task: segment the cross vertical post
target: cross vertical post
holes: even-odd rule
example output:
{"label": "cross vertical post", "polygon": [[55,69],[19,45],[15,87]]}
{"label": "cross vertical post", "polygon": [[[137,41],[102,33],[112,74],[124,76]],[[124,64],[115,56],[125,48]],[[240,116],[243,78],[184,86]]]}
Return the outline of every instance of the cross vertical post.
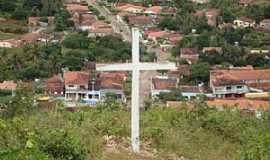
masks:
{"label": "cross vertical post", "polygon": [[97,64],[97,71],[131,71],[132,73],[132,81],[131,114],[131,140],[133,152],[138,153],[139,153],[140,149],[140,141],[139,137],[140,131],[140,123],[139,125],[140,119],[140,109],[139,92],[139,88],[140,82],[139,84],[140,71],[145,70],[153,70],[151,71],[160,70],[171,70],[171,69],[175,70],[177,69],[175,63],[165,62],[167,63],[141,63],[139,59],[140,57],[140,43],[139,41],[140,37],[140,33],[138,28],[132,28],[132,62],[130,63],[114,64]]}
{"label": "cross vertical post", "polygon": [[[140,72],[138,68],[137,68],[135,64],[132,73],[132,90],[131,117],[131,138],[133,151],[136,153],[138,153],[140,149],[139,144],[140,146],[139,139],[139,131],[140,133],[139,126],[139,102],[139,78]],[[137,64],[139,64],[139,31],[137,28],[133,28],[132,31],[132,63]]]}

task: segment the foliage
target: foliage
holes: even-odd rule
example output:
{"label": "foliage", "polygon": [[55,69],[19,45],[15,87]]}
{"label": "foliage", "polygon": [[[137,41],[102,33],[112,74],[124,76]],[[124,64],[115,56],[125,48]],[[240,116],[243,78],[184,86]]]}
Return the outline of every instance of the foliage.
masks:
{"label": "foliage", "polygon": [[180,101],[184,99],[182,95],[180,90],[176,89],[172,89],[171,91],[167,93],[165,92],[161,92],[158,96],[159,99],[164,102],[169,101]]}
{"label": "foliage", "polygon": [[199,81],[208,82],[210,73],[210,65],[208,63],[202,62],[198,62],[200,63],[193,64],[191,67],[191,79]]}

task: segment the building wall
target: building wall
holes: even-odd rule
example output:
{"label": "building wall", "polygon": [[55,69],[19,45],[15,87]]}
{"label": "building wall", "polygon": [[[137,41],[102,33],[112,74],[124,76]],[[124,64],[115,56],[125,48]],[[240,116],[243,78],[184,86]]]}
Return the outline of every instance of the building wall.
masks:
{"label": "building wall", "polygon": [[241,85],[243,84],[239,85],[234,85],[218,86],[219,87],[215,86],[211,86],[213,93],[213,94],[217,96],[229,94],[240,94],[247,93],[249,92],[249,88],[245,85]]}

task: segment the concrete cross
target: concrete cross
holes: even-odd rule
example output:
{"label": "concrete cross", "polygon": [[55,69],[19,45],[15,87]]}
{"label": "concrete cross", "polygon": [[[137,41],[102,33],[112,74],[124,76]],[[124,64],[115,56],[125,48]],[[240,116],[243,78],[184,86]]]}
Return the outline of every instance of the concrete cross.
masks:
{"label": "concrete cross", "polygon": [[139,108],[140,110],[139,103],[139,81],[140,71],[143,70],[173,70],[177,69],[175,63],[145,63],[141,63],[139,60],[139,54],[140,50],[139,45],[139,37],[140,33],[138,28],[132,28],[132,63],[113,64],[97,65],[97,71],[132,71],[132,87],[131,116],[131,137],[133,152],[138,153],[140,149],[139,144],[140,146],[139,139]]}

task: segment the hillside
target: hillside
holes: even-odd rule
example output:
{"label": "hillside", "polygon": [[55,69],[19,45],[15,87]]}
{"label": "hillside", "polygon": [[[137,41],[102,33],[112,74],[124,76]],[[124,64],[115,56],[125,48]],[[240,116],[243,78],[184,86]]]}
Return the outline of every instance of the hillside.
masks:
{"label": "hillside", "polygon": [[255,160],[268,159],[270,155],[269,150],[270,143],[269,138],[270,129],[269,116],[267,112],[260,120],[251,115],[244,115],[237,111],[218,111],[214,109],[205,108],[204,103],[199,102],[195,109],[191,110],[183,108],[173,109],[159,107],[150,109],[141,113],[141,131],[142,151],[139,155],[135,155],[131,152],[129,140],[130,132],[130,113],[122,108],[120,104],[113,102],[106,103],[94,109],[86,109],[76,112],[70,112],[63,110],[61,103],[57,103],[56,108],[51,111],[43,111],[29,104],[31,97],[25,97],[18,102],[18,94],[6,106],[1,108],[0,129],[0,159],[5,160],[35,159],[47,160],[58,159],[82,160],[89,159],[100,160],[143,159],[147,160],[158,159],[173,159],[180,160],[184,158],[190,160],[213,160],[217,159],[222,160],[240,159],[251,160]]}

